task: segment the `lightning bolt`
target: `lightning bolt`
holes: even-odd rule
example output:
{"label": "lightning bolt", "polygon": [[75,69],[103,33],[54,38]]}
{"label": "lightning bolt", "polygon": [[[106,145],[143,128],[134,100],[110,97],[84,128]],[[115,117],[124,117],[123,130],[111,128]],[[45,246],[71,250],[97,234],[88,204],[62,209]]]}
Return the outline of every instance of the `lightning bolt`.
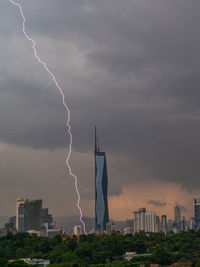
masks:
{"label": "lightning bolt", "polygon": [[33,52],[36,59],[44,68],[49,75],[53,81],[61,96],[63,105],[66,110],[67,114],[67,123],[66,121],[69,138],[69,152],[67,153],[66,162],[67,167],[69,171],[70,177],[71,175],[74,179],[74,183],[77,196],[77,207],[80,213],[80,221],[83,227],[84,234],[87,234],[85,224],[83,220],[83,215],[82,210],[80,206],[80,194],[78,188],[78,180],[77,176],[73,173],[70,164],[70,159],[72,152],[72,143],[73,139],[71,129],[70,121],[71,117],[71,113],[69,108],[65,100],[65,96],[62,89],[57,81],[55,76],[50,70],[47,65],[38,55],[36,47],[36,43],[30,36],[26,31],[26,27],[25,26],[26,20],[22,7],[19,3],[12,0],[7,0],[19,9],[21,16],[23,20],[23,25],[22,30],[24,34],[28,41],[32,43]]}

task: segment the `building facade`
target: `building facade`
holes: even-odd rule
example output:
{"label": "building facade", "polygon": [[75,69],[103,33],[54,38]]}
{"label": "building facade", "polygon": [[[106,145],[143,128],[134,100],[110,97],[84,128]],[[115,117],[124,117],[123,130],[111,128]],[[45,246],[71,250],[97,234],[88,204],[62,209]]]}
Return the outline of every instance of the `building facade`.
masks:
{"label": "building facade", "polygon": [[96,127],[95,128],[95,179],[95,227],[97,232],[101,233],[106,230],[106,224],[109,223],[108,203],[107,198],[107,192],[108,184],[107,171],[106,156],[105,152],[101,152],[99,146],[97,146],[97,142]]}

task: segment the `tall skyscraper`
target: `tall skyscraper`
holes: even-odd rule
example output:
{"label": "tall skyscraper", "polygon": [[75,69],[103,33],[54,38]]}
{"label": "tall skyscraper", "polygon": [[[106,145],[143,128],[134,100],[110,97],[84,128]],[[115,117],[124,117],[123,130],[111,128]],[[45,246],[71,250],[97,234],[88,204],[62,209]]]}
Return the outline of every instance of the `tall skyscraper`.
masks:
{"label": "tall skyscraper", "polygon": [[94,150],[95,158],[95,226],[96,230],[100,233],[106,230],[106,224],[109,223],[108,203],[107,198],[107,192],[108,184],[107,171],[106,156],[105,152],[101,152],[99,146],[98,144],[97,146],[97,141],[96,126],[95,129],[95,152]]}
{"label": "tall skyscraper", "polygon": [[30,230],[34,230],[39,231],[41,226],[41,216],[42,204],[42,200],[31,200],[23,198],[19,198],[21,199],[17,199],[16,204],[17,208],[16,213],[16,229],[20,232],[26,232]]}
{"label": "tall skyscraper", "polygon": [[177,228],[178,233],[181,229],[181,211],[179,207],[177,206],[175,207],[174,208],[174,217],[175,225]]}
{"label": "tall skyscraper", "polygon": [[181,221],[181,212],[179,207],[177,206],[175,207],[174,208],[174,219],[176,223]]}
{"label": "tall skyscraper", "polygon": [[200,229],[200,197],[196,197],[195,199],[194,197],[194,209],[195,225],[195,229],[198,230]]}
{"label": "tall skyscraper", "polygon": [[139,208],[138,211],[133,212],[134,214],[134,232],[145,231],[145,222],[146,208]]}
{"label": "tall skyscraper", "polygon": [[154,212],[146,212],[145,217],[145,231],[148,232],[156,232],[156,213]]}

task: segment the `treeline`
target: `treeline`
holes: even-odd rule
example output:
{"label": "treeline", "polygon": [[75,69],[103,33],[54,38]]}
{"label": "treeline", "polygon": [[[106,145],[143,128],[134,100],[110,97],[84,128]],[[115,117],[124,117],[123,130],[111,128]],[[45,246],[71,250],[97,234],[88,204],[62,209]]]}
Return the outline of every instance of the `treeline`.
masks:
{"label": "treeline", "polygon": [[[162,266],[170,265],[175,262],[184,262],[191,261],[193,265],[200,266],[200,231],[190,231],[188,232],[184,232],[174,235],[166,235],[163,233],[153,233],[148,235],[143,232],[138,233],[133,236],[129,234],[125,235],[114,233],[111,235],[106,235],[98,236],[94,234],[82,235],[79,240],[75,237],[71,238],[67,236],[57,236],[51,239],[43,237],[39,237],[25,233],[20,233],[16,235],[10,233],[5,237],[0,238],[0,267],[15,266],[21,266],[8,263],[9,259],[31,258],[48,259],[51,261],[51,267],[89,267],[104,267],[137,266],[144,263],[147,267],[151,263],[156,263]],[[146,257],[134,258],[129,262],[124,260],[123,255],[127,252],[133,252],[133,251],[139,254],[147,253],[152,255]]]}

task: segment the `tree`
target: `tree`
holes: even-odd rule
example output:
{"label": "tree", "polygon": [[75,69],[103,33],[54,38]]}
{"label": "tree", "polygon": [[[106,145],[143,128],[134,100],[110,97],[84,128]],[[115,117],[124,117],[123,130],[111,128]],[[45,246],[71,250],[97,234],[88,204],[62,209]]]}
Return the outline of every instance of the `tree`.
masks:
{"label": "tree", "polygon": [[153,263],[155,263],[163,265],[168,265],[172,263],[173,263],[174,258],[173,255],[170,250],[167,246],[158,245],[155,250],[152,256],[151,261],[152,259]]}
{"label": "tree", "polygon": [[29,265],[22,260],[17,260],[13,262],[9,262],[7,265],[7,267],[28,267]]}
{"label": "tree", "polygon": [[7,266],[7,262],[8,262],[6,258],[0,258],[0,266],[2,267],[6,267]]}

